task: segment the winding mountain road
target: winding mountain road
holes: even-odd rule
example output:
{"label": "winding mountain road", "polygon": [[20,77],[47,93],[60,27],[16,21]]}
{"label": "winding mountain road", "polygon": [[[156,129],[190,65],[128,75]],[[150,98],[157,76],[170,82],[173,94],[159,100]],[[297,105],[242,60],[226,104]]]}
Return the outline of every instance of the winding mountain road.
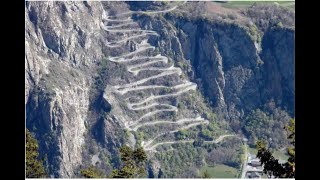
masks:
{"label": "winding mountain road", "polygon": [[[196,140],[181,140],[179,141],[174,141],[164,142],[158,143],[150,147],[146,148],[146,150],[153,151],[157,146],[165,144],[169,144],[182,143],[191,143],[195,141]],[[223,140],[224,140],[224,138],[228,137],[232,137],[236,135],[222,135],[220,136],[215,140],[209,141],[203,141],[206,143],[213,143],[217,144]]]}
{"label": "winding mountain road", "polygon": [[128,126],[135,126],[132,129],[135,131],[139,128],[143,126],[148,126],[158,124],[182,124],[188,122],[192,122],[203,121],[204,119],[200,117],[196,117],[198,118],[186,118],[180,119],[176,121],[157,121],[142,123],[137,125],[137,123],[135,123]]}
{"label": "winding mountain road", "polygon": [[[132,80],[124,84],[117,84],[112,86],[108,86],[104,98],[111,102],[114,107],[119,113],[119,120],[123,123],[125,128],[131,131],[137,131],[142,127],[160,124],[166,124],[171,125],[175,124],[182,127],[177,127],[173,126],[173,130],[162,129],[162,131],[150,140],[143,142],[142,147],[147,151],[152,151],[157,147],[164,144],[168,144],[194,142],[194,140],[170,141],[153,143],[162,136],[177,132],[183,129],[188,129],[201,124],[209,124],[209,121],[200,116],[195,118],[186,117],[176,120],[172,119],[169,115],[165,118],[161,120],[147,121],[149,117],[152,117],[158,113],[167,112],[178,112],[179,108],[171,104],[170,101],[163,101],[164,98],[175,98],[190,91],[196,91],[198,85],[185,79],[179,80],[180,84],[169,86],[166,84],[154,84],[152,80],[161,79],[160,83],[165,81],[166,77],[173,76],[181,78],[182,70],[178,67],[174,67],[174,65],[170,65],[168,57],[163,56],[159,54],[155,56],[148,56],[149,52],[156,48],[148,43],[149,36],[159,36],[158,32],[151,30],[145,30],[138,27],[131,27],[139,25],[131,17],[132,14],[153,14],[166,13],[174,10],[179,6],[174,6],[171,8],[159,11],[132,11],[111,16],[107,12],[103,12],[102,17],[101,28],[109,34],[109,38],[104,45],[111,49],[117,48],[126,49],[129,41],[133,42],[134,46],[129,48],[129,52],[121,50],[122,54],[115,56],[109,57],[108,60],[115,63],[121,63],[125,65],[128,72],[132,73]],[[136,98],[133,93],[128,92],[143,92],[147,90],[158,89],[162,88],[169,90],[156,95],[152,94],[150,95],[142,93],[140,99],[133,102],[130,97]],[[129,111],[139,111],[139,116],[135,118],[130,117],[126,117],[124,110],[120,106],[118,102],[123,100]],[[218,143],[225,138],[233,135],[223,135],[212,141],[204,141],[207,143]],[[113,93],[128,97],[117,100]],[[121,33],[121,36],[114,36],[115,33]],[[139,77],[141,73],[143,76]]]}

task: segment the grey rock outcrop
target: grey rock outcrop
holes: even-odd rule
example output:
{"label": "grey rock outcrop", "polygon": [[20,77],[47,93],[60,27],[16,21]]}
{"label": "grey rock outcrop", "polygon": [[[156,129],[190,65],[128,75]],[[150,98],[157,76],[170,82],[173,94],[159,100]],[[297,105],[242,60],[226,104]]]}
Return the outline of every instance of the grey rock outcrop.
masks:
{"label": "grey rock outcrop", "polygon": [[[25,32],[26,36],[26,54],[25,59],[26,67],[25,100],[27,111],[27,127],[35,131],[40,142],[43,152],[47,152],[51,175],[55,177],[74,177],[74,169],[82,163],[82,158],[81,154],[84,141],[84,134],[87,130],[85,124],[89,107],[89,92],[95,61],[102,59],[103,53],[101,48],[100,25],[102,10],[103,8],[101,3],[93,2],[50,2],[26,2],[26,28]],[[51,137],[50,142],[46,135]]]}

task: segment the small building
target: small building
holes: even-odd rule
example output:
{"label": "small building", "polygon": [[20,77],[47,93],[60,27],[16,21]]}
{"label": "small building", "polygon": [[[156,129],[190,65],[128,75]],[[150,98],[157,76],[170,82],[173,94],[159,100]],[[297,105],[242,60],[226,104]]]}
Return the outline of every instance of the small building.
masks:
{"label": "small building", "polygon": [[257,172],[252,172],[249,174],[248,172],[248,178],[261,178],[261,174]]}
{"label": "small building", "polygon": [[252,167],[256,167],[261,166],[261,162],[257,160],[252,160],[250,163],[250,164]]}

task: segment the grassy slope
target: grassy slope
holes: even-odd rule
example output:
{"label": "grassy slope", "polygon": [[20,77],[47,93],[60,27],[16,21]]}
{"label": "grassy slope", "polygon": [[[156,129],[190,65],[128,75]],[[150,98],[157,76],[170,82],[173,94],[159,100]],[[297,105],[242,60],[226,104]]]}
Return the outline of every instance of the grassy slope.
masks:
{"label": "grassy slope", "polygon": [[273,152],[273,156],[277,159],[284,160],[286,160],[290,157],[286,154],[287,153],[279,150]]}
{"label": "grassy slope", "polygon": [[202,174],[207,170],[211,177],[214,178],[237,178],[238,172],[238,170],[232,167],[220,164],[213,167],[211,167],[205,166],[200,169],[200,174]]}
{"label": "grassy slope", "polygon": [[[282,151],[279,150],[275,151],[274,150],[273,154],[276,159],[285,160],[287,160],[289,156],[286,154],[286,151]],[[257,154],[257,150],[254,148],[249,148],[250,155],[251,154],[255,155]]]}
{"label": "grassy slope", "polygon": [[226,8],[245,8],[249,7],[255,3],[255,2],[260,3],[275,3],[275,2],[279,4],[281,6],[287,7],[290,8],[295,9],[295,2],[291,1],[292,2],[288,1],[275,1],[262,2],[262,0],[256,0],[254,1],[231,1],[226,3],[222,3],[222,6]]}

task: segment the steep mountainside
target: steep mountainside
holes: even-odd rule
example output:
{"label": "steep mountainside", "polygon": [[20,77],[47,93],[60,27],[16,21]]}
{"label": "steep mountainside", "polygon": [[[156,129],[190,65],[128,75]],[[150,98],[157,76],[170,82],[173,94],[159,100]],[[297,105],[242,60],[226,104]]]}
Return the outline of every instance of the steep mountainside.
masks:
{"label": "steep mountainside", "polygon": [[37,136],[41,144],[41,151],[48,153],[48,159],[55,176],[66,177],[72,176],[73,168],[81,164],[82,160],[81,152],[84,141],[84,134],[87,130],[85,124],[87,120],[90,102],[89,95],[95,61],[102,59],[104,55],[101,48],[95,48],[103,45],[99,32],[101,31],[100,24],[103,8],[100,3],[94,3],[89,5],[89,3],[65,2],[26,2],[26,80],[26,99],[27,127],[36,132]]}
{"label": "steep mountainside", "polygon": [[[85,2],[26,2],[26,23],[25,90],[26,116],[27,128],[35,134],[40,144],[40,155],[47,158],[46,165],[52,177],[79,177],[79,170],[92,164],[109,172],[113,168],[119,166],[118,148],[124,144],[144,147],[148,154],[148,177],[199,177],[199,169],[204,166],[216,163],[223,164],[239,168],[241,163],[241,139],[245,134],[252,144],[255,138],[271,139],[272,147],[277,148],[286,143],[284,133],[280,130],[290,117],[294,117],[294,11],[274,4],[253,6],[248,9],[230,10],[208,2]],[[257,131],[251,129],[252,122],[261,121],[258,117],[263,117]],[[265,126],[271,128],[270,132],[261,132]]]}

